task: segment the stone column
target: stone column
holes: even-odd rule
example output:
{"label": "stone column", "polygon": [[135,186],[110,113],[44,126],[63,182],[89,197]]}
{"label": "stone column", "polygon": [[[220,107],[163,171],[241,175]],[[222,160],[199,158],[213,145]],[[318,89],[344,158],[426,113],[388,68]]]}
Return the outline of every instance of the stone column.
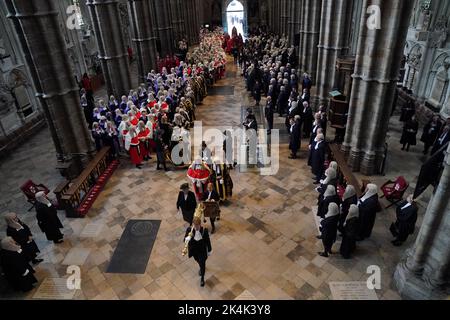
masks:
{"label": "stone column", "polygon": [[184,17],[184,12],[182,4],[182,0],[170,0],[170,6],[172,15],[171,18],[172,27],[174,31],[174,38],[176,42],[180,41],[186,34],[185,24]]}
{"label": "stone column", "polygon": [[129,0],[128,4],[129,4],[130,20],[132,27],[133,35],[132,39],[135,44],[137,50],[139,83],[143,82],[147,75],[152,70],[156,70],[157,51],[156,48],[156,37],[154,33],[154,27],[153,23],[154,21],[151,16],[151,4],[150,0]]}
{"label": "stone column", "polygon": [[170,6],[168,1],[153,0],[154,3],[155,13],[157,24],[157,30],[158,38],[160,42],[161,46],[161,52],[159,52],[160,56],[163,57],[174,54],[174,41],[173,28],[171,22],[171,15]]}
{"label": "stone column", "polygon": [[201,26],[200,17],[200,10],[202,7],[200,3],[203,0],[194,0],[193,13],[193,27],[192,29],[194,42],[195,44],[199,44],[200,40],[199,36],[200,34],[200,24]]}
{"label": "stone column", "polygon": [[118,0],[88,0],[86,4],[90,7],[90,12],[99,52],[99,58],[101,62],[107,89],[109,95],[113,93],[116,97],[128,93],[132,86],[129,65],[128,56],[122,30],[118,4]]}
{"label": "stone column", "polygon": [[317,87],[317,91],[316,102],[320,104],[328,104],[329,93],[336,84],[336,61],[348,47],[346,42],[348,33],[348,29],[351,23],[352,5],[353,0],[323,0],[322,5],[322,12],[319,43],[318,48],[318,58],[317,79],[316,83]]}
{"label": "stone column", "polygon": [[195,5],[193,0],[186,0],[184,6],[186,14],[185,24],[186,26],[187,33],[189,45],[195,44],[195,39],[194,28],[195,24],[194,17],[194,11]]}
{"label": "stone column", "polygon": [[300,29],[300,70],[309,74],[314,85],[316,80],[318,49],[320,30],[320,20],[321,16],[322,0],[303,0],[302,3]]}
{"label": "stone column", "polygon": [[274,16],[273,14],[274,19],[273,22],[272,29],[274,32],[275,33],[279,33],[280,31],[279,27],[280,23],[281,15],[279,8],[280,10],[280,1],[282,0],[273,0],[273,8]]}
{"label": "stone column", "polygon": [[439,299],[444,299],[448,297],[448,288],[450,277],[450,203],[448,200],[450,197],[450,145],[444,163],[444,171],[437,189],[429,204],[417,238],[415,244],[412,249],[408,251],[406,256],[397,266],[394,276],[394,281],[402,297],[406,299],[418,299],[422,300]]}
{"label": "stone column", "polygon": [[364,0],[363,13],[372,5],[379,5],[381,12],[381,18],[380,29],[369,29],[367,25],[368,14],[363,14],[361,20],[361,28],[355,65],[355,69],[346,134],[343,149],[348,156],[348,164],[355,171],[359,171],[366,175],[372,175],[378,171],[384,158],[386,137],[392,107],[408,28],[413,6],[413,2],[405,0]]}
{"label": "stone column", "polygon": [[39,98],[45,114],[56,149],[58,160],[65,162],[72,162],[75,176],[83,170],[83,161],[89,159],[94,152],[93,142],[80,105],[78,87],[73,75],[65,43],[58,19],[58,13],[52,0],[36,0],[32,2],[28,0],[6,0],[6,5],[8,12],[8,17],[13,20],[15,31],[17,35],[36,89],[36,94]]}
{"label": "stone column", "polygon": [[290,22],[291,16],[292,16],[290,10],[289,12],[290,6],[290,4],[291,0],[281,0],[281,14],[280,18],[281,28],[280,32],[282,36],[287,36],[288,34],[289,20]]}
{"label": "stone column", "polygon": [[296,33],[297,35],[299,31],[300,17],[300,12],[301,2],[304,0],[292,0],[291,2],[290,0],[290,5],[289,12],[290,10],[290,15],[288,23],[288,29],[289,41],[291,45],[294,45],[296,38],[295,40]]}

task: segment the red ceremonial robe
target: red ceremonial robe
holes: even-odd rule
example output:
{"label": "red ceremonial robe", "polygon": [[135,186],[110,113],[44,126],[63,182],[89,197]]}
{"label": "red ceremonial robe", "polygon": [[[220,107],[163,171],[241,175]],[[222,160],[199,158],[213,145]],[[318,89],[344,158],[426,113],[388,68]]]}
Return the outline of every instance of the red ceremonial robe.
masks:
{"label": "red ceremonial robe", "polygon": [[140,149],[140,144],[139,137],[137,136],[131,139],[130,149],[129,152],[132,163],[136,165],[141,165],[143,160],[143,154]]}

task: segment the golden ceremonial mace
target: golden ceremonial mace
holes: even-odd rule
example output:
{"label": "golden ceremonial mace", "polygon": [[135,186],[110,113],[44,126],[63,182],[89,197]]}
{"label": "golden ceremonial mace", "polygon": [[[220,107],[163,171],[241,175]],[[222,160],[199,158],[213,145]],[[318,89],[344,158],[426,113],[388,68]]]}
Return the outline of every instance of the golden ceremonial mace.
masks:
{"label": "golden ceremonial mace", "polygon": [[[197,218],[201,219],[204,213],[204,207],[203,203],[200,203],[197,207],[197,208],[194,214],[194,219]],[[186,256],[188,253],[188,247],[189,241],[185,241],[185,245],[182,251],[182,256]],[[192,239],[194,227],[192,226],[191,225],[191,230],[189,234],[188,233],[188,237]]]}

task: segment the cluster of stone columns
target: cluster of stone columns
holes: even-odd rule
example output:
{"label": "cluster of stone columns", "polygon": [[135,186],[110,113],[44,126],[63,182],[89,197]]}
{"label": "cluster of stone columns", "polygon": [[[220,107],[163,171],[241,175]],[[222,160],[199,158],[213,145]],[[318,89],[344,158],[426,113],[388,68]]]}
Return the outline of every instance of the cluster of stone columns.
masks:
{"label": "cluster of stone columns", "polygon": [[164,57],[167,55],[173,55],[175,47],[174,38],[174,32],[171,20],[171,10],[169,1],[165,1],[153,0],[154,4],[156,21],[157,21],[157,30],[159,42],[160,50],[160,56]]}
{"label": "cluster of stone columns", "polygon": [[189,45],[199,44],[199,31],[200,27],[199,12],[200,5],[199,4],[199,0],[184,0],[185,4],[185,14],[186,16],[185,21]]}
{"label": "cluster of stone columns", "polygon": [[170,0],[171,11],[172,17],[171,15],[171,20],[174,32],[174,38],[176,43],[185,37],[186,37],[185,11],[183,4],[184,0]]}
{"label": "cluster of stone columns", "polygon": [[291,18],[292,14],[289,10],[290,8],[290,4],[291,0],[281,0],[280,7],[281,12],[280,19],[280,34],[284,36],[287,36],[289,31],[288,26],[289,28],[289,22]]}
{"label": "cluster of stone columns", "polygon": [[34,86],[44,111],[55,146],[58,159],[65,162],[72,162],[73,174],[79,174],[83,168],[83,164],[94,152],[93,142],[80,106],[78,87],[73,75],[65,43],[58,20],[58,13],[55,8],[53,0],[6,0],[6,5],[8,12],[8,17],[11,18],[27,63],[31,73]]}
{"label": "cluster of stone columns", "polygon": [[320,29],[320,34],[318,48],[318,55],[316,83],[316,104],[327,104],[329,97],[329,93],[334,87],[337,80],[336,63],[337,59],[343,55],[348,47],[349,28],[350,28],[352,16],[352,6],[353,0],[322,0],[322,13]]}
{"label": "cluster of stone columns", "polygon": [[315,84],[317,71],[318,50],[320,31],[321,12],[322,6],[322,0],[302,0],[300,10],[301,15],[300,24],[300,48],[299,52],[300,56],[300,69],[301,71],[310,75],[314,85]]}
{"label": "cluster of stone columns", "polygon": [[371,5],[377,5],[380,9],[380,29],[369,28],[367,24],[368,15],[363,15],[361,21],[361,27],[355,67],[346,134],[343,149],[348,157],[348,163],[354,170],[370,176],[378,172],[384,159],[386,148],[386,135],[393,104],[397,81],[411,15],[414,3],[406,0],[364,0],[363,8],[367,8]]}
{"label": "cluster of stone columns", "polygon": [[303,0],[289,0],[289,5],[288,9],[290,13],[288,21],[288,35],[290,44],[293,45],[295,44],[297,39],[295,38],[298,33],[299,33],[300,27],[300,11],[301,5]]}
{"label": "cluster of stone columns", "polygon": [[133,37],[132,39],[135,44],[137,55],[138,69],[140,82],[146,78],[147,73],[152,70],[156,70],[157,50],[156,45],[155,20],[152,14],[152,0],[128,0],[130,16],[132,25]]}
{"label": "cluster of stone columns", "polygon": [[443,299],[448,298],[448,289],[450,274],[450,203],[448,200],[450,197],[450,145],[444,163],[444,170],[440,182],[436,191],[430,201],[417,238],[415,244],[412,249],[408,251],[406,256],[397,266],[394,277],[394,281],[402,297],[409,299],[417,299],[421,300],[430,299]]}
{"label": "cluster of stone columns", "polygon": [[[121,95],[127,93],[131,88],[131,79],[128,55],[121,27],[119,9],[117,0],[88,0],[87,4],[89,8],[94,31],[96,36],[99,53],[98,57],[101,62],[104,77],[108,93],[109,94]],[[134,1],[137,5],[141,4],[145,1]]]}

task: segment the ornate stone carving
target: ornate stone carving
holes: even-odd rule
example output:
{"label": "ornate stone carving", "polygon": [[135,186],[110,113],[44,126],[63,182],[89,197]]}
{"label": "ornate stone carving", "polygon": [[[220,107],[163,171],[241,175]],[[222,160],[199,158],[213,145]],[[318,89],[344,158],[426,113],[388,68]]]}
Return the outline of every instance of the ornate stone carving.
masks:
{"label": "ornate stone carving", "polygon": [[129,30],[130,22],[128,10],[127,3],[119,3],[118,5],[120,17],[122,28],[124,40],[128,43],[130,38]]}
{"label": "ornate stone carving", "polygon": [[433,42],[432,46],[435,48],[442,48],[445,44],[447,40],[449,29],[448,17],[444,15],[443,15],[438,18],[438,19],[435,25],[434,30]]}
{"label": "ornate stone carving", "polygon": [[415,47],[417,48],[412,49],[412,50],[408,55],[406,60],[409,66],[415,69],[418,69],[420,66],[422,59],[422,48],[419,46]]}

